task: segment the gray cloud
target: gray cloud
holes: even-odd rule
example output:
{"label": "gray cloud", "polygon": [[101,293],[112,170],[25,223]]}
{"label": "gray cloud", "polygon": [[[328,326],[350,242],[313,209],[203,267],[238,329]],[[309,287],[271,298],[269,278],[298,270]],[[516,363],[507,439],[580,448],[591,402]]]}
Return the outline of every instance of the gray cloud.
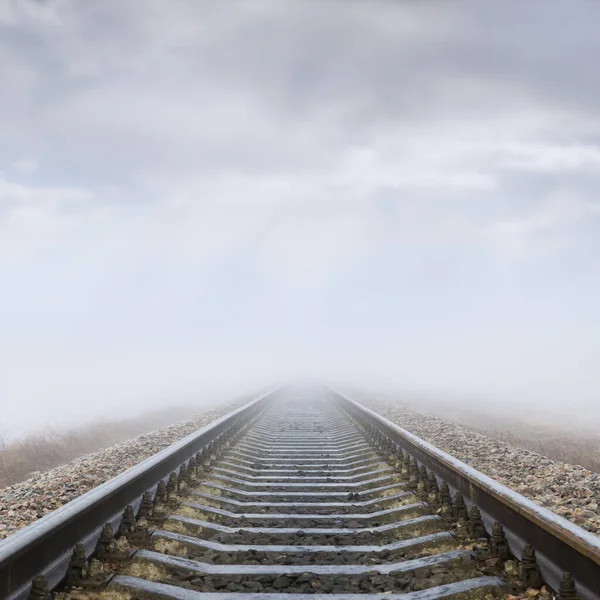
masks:
{"label": "gray cloud", "polygon": [[5,334],[0,354],[12,374],[3,385],[15,405],[38,406],[45,397],[65,406],[84,392],[96,398],[137,399],[158,390],[192,390],[202,383],[230,382],[232,369],[239,385],[298,372],[398,380],[442,389],[562,395],[571,387],[589,398],[599,390],[576,383],[589,380],[597,299],[600,153],[597,80],[593,77],[599,7],[594,3],[328,1],[205,2],[142,0],[96,2],[0,0],[0,129],[0,269],[6,289],[0,300],[0,324]]}

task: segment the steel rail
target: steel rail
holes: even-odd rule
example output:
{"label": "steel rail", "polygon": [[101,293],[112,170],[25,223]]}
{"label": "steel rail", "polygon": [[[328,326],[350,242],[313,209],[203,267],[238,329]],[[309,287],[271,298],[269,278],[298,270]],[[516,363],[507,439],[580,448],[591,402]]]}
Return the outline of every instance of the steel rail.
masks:
{"label": "steel rail", "polygon": [[[293,459],[283,458],[278,450],[295,448],[297,439],[313,439],[314,433],[349,428],[366,441],[373,437],[320,393],[313,398],[309,393],[299,401],[286,393],[250,427],[244,436],[214,454],[214,460],[177,496],[159,505],[150,522],[141,524],[145,542],[130,535],[134,552],[120,567],[110,569],[114,576],[105,588],[107,600],[115,593],[139,600],[195,598],[209,600],[242,598],[268,591],[270,600],[307,600],[316,591],[327,591],[336,600],[366,598],[401,590],[397,597],[439,599],[458,594],[480,597],[506,585],[503,580],[479,575],[500,575],[501,567],[484,565],[487,550],[480,554],[452,534],[453,525],[436,515],[415,495],[379,444],[367,443],[365,452],[377,462],[357,489],[353,475],[339,476],[335,485],[311,477],[299,485],[286,475],[289,459],[296,466],[304,464],[303,453],[295,451]],[[269,424],[265,432],[283,432],[278,440],[266,444],[255,467],[261,473],[266,462],[285,474],[269,474],[268,479],[247,490],[248,477],[234,466],[222,468],[261,424]],[[374,474],[384,468],[396,473],[384,485]],[[222,470],[236,473],[223,485]],[[329,445],[316,437],[315,449]],[[339,467],[328,465],[323,471],[338,471]]]}
{"label": "steel rail", "polygon": [[559,586],[564,572],[570,573],[575,582],[579,599],[594,600],[600,599],[600,538],[592,534],[478,471],[357,402],[333,387],[329,387],[330,394],[339,406],[358,421],[370,425],[397,444],[421,465],[434,472],[439,480],[447,482],[451,490],[461,492],[468,506],[474,503],[480,510],[484,521],[491,530],[491,523],[498,522],[503,525],[512,554],[520,558],[525,545],[530,544],[534,547],[544,580],[556,590]]}
{"label": "steel rail", "polygon": [[[395,456],[401,456],[420,472],[419,486],[432,475],[464,497],[468,507],[477,506],[489,531],[493,523],[502,524],[511,553],[519,560],[527,543],[533,545],[544,581],[558,590],[564,572],[572,573],[580,600],[600,600],[600,539],[447,454],[331,387],[324,393],[330,408],[321,408],[319,400],[307,409],[303,405],[271,408],[253,422],[272,399],[282,395],[276,389],[221,418],[0,542],[0,600],[24,600],[29,594],[32,580],[41,574],[51,589],[64,579],[76,545],[84,546],[86,557],[103,557],[97,552],[102,528],[119,532],[125,508],[136,510],[143,497],[179,507],[174,513],[165,512],[159,521],[166,529],[148,531],[159,545],[136,549],[128,560],[140,565],[152,564],[167,571],[231,577],[296,575],[309,572],[318,577],[412,572],[427,565],[446,565],[471,553],[460,545],[460,523],[456,511],[449,531],[439,532],[444,521],[420,501],[411,503],[408,478],[404,464],[400,475]],[[333,552],[353,554],[415,548],[423,544],[436,544],[436,554],[375,565],[296,563],[253,565],[237,564],[223,565],[162,553],[161,541],[198,549],[231,553],[260,552],[264,553],[311,554],[315,558]],[[135,574],[126,570],[115,576],[107,586],[113,590],[128,590],[135,596],[189,600],[245,597],[235,592],[221,593],[186,590],[129,576]],[[415,592],[385,596],[430,600],[502,583],[494,578],[480,578]],[[185,476],[193,468],[195,489],[186,487],[190,479],[181,479],[185,496],[163,499],[159,490],[166,480]],[[365,544],[349,545],[356,534],[391,535],[388,540],[401,536],[401,541],[379,543],[367,536]],[[330,434],[335,431],[353,431],[350,437],[344,435],[332,444]],[[202,539],[201,532],[219,532],[220,540]],[[274,600],[305,594],[271,593]],[[285,509],[279,512],[255,512],[272,508]],[[337,600],[353,594],[334,594]],[[145,511],[139,510],[138,519],[144,519]],[[333,536],[337,544],[325,543]]]}
{"label": "steel rail", "polygon": [[107,523],[111,523],[114,532],[118,530],[125,506],[130,505],[137,508],[145,491],[154,491],[159,483],[231,427],[239,426],[256,414],[278,393],[280,388],[267,393],[222,417],[196,432],[185,437],[171,446],[86,493],[5,539],[0,542],[0,599],[5,600],[21,600],[27,597],[34,577],[44,574],[51,589],[64,578],[74,547],[83,543],[88,557],[93,553],[102,528]]}

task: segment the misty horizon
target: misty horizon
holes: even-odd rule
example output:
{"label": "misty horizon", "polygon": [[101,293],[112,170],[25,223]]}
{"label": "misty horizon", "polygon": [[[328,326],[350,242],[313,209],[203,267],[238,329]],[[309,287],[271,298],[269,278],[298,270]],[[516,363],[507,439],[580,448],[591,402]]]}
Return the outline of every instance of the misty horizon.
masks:
{"label": "misty horizon", "polygon": [[74,424],[176,404],[202,404],[259,391],[280,382],[306,378],[377,391],[429,396],[457,404],[496,402],[559,412],[566,407],[584,414],[599,406],[600,204],[600,109],[594,72],[600,5],[582,2],[422,3],[377,1],[203,2],[33,0],[0,0],[0,129],[0,399],[0,437],[18,435],[50,425]]}

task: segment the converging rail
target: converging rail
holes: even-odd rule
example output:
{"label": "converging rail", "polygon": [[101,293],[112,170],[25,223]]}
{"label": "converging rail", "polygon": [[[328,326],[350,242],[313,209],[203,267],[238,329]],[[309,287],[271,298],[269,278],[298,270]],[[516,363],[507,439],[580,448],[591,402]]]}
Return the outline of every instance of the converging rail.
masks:
{"label": "converging rail", "polygon": [[331,388],[304,390],[281,388],[251,402],[0,542],[0,598],[9,600],[57,598],[79,600],[237,600],[252,595],[259,600],[299,600],[303,598],[435,600],[449,597],[487,598],[520,595],[545,583],[553,587],[563,600],[600,598],[600,540],[471,468]]}

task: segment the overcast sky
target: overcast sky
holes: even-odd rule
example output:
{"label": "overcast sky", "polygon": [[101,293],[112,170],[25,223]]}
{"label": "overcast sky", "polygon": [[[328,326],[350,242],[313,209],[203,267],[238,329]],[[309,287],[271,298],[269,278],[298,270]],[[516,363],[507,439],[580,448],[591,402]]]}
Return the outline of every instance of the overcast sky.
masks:
{"label": "overcast sky", "polygon": [[501,398],[505,401],[592,404],[599,398],[600,308],[600,71],[599,2],[549,1],[203,0],[0,0],[0,390],[2,409],[0,435],[51,421],[65,422],[120,407],[124,411],[209,390],[257,385],[294,374],[390,383],[404,389]]}

